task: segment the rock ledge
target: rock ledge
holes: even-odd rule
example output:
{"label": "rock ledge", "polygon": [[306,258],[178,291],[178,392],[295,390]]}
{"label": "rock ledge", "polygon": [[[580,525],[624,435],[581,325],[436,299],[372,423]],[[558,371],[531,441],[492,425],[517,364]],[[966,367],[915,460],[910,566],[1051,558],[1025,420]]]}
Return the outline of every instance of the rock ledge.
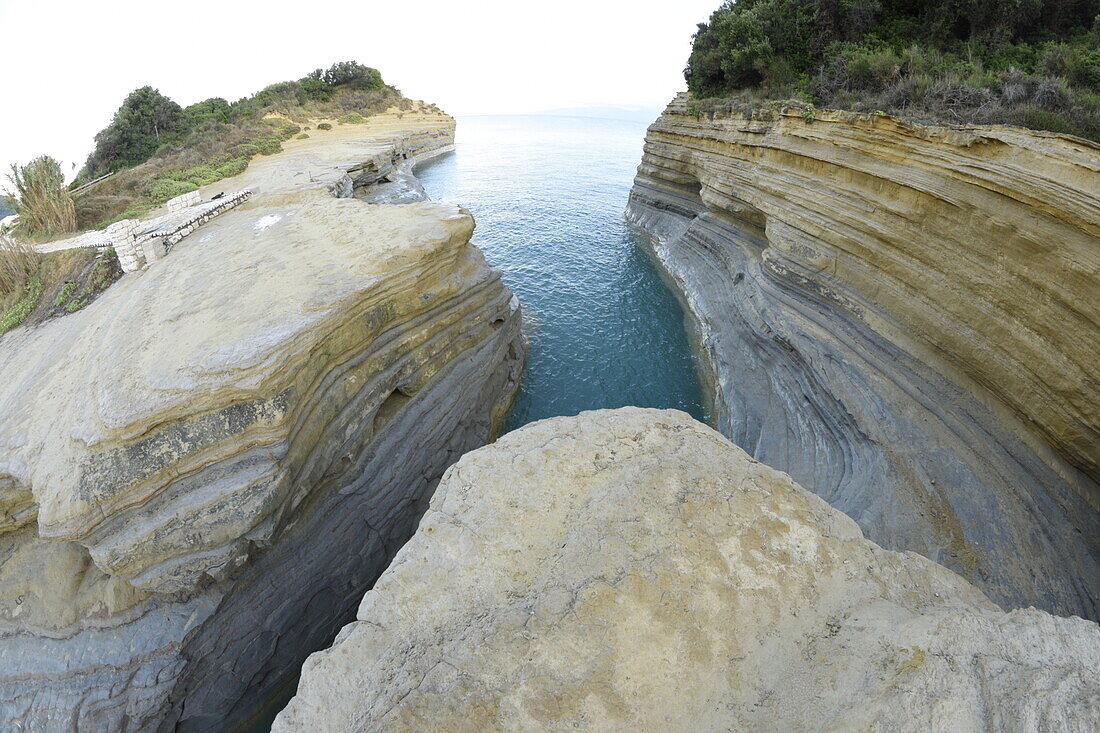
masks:
{"label": "rock ledge", "polygon": [[362,601],[357,621],[344,629],[333,646],[307,661],[297,695],[279,717],[272,731],[531,730],[1095,730],[1100,724],[1100,627],[1078,618],[1057,618],[1033,609],[1005,613],[961,577],[916,554],[888,552],[864,538],[855,522],[683,413],[628,408],[533,423],[465,456],[446,473],[416,534]]}

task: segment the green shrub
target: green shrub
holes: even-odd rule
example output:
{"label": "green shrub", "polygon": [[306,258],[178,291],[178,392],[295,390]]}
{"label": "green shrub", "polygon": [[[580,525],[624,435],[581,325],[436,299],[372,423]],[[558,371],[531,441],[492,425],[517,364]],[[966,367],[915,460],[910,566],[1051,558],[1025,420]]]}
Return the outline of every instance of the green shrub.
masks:
{"label": "green shrub", "polygon": [[332,87],[322,80],[306,77],[300,81],[300,85],[303,96],[306,100],[326,102],[332,97],[333,91]]}
{"label": "green shrub", "polygon": [[343,124],[362,124],[366,122],[366,118],[356,112],[346,114],[338,118],[338,123]]}
{"label": "green shrub", "polygon": [[190,181],[182,181],[167,179],[160,179],[154,183],[150,192],[150,199],[156,204],[161,204],[177,196],[197,190],[199,186]]}
{"label": "green shrub", "polygon": [[219,179],[238,175],[244,171],[249,165],[249,157],[237,156],[239,157],[233,157],[218,166],[215,171]]}
{"label": "green shrub", "polygon": [[259,147],[251,142],[247,142],[236,145],[229,149],[230,155],[234,156],[247,158],[260,153]]}
{"label": "green shrub", "polygon": [[25,286],[23,297],[0,318],[0,335],[4,334],[21,323],[34,309],[37,305],[42,292],[42,279],[38,273],[29,278]]}
{"label": "green shrub", "polygon": [[305,139],[309,139],[310,137],[307,133],[303,133],[299,135],[298,134],[297,139],[301,140]]}
{"label": "green shrub", "polygon": [[113,249],[108,249],[99,256],[92,268],[81,295],[87,295],[99,292],[107,288],[123,274],[118,264],[117,255]]}
{"label": "green shrub", "polygon": [[282,148],[279,138],[255,138],[251,141],[261,155],[269,155],[281,152]]}
{"label": "green shrub", "polygon": [[229,123],[232,118],[232,109],[229,103],[223,98],[211,98],[184,108],[183,113],[190,126],[194,128],[214,122]]}
{"label": "green shrub", "polygon": [[54,299],[54,307],[60,307],[66,303],[71,299],[77,288],[77,283],[74,281],[66,281],[56,295]]}
{"label": "green shrub", "polygon": [[332,125],[326,122],[322,122],[317,125],[317,129],[326,131],[332,129]]}
{"label": "green shrub", "polygon": [[354,61],[347,61],[334,64],[327,70],[317,69],[308,75],[307,79],[323,83],[329,87],[347,86],[354,89],[371,90],[379,90],[384,86],[381,75],[378,70],[365,66]]}

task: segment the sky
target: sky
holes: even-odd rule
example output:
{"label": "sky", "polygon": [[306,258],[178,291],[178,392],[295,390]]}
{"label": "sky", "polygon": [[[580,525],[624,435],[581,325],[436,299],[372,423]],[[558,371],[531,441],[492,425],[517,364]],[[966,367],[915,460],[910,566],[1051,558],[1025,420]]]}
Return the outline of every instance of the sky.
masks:
{"label": "sky", "polygon": [[539,4],[520,0],[388,0],[215,1],[121,0],[0,0],[0,172],[46,152],[61,160],[70,178],[91,150],[95,133],[106,126],[128,92],[148,83],[184,106],[214,96],[233,101],[275,82],[302,77],[312,69],[351,59],[379,69],[384,79],[410,97],[436,103],[452,115],[523,114],[598,106],[660,109],[684,86],[682,74],[697,22],[705,21],[721,0],[556,0]]}

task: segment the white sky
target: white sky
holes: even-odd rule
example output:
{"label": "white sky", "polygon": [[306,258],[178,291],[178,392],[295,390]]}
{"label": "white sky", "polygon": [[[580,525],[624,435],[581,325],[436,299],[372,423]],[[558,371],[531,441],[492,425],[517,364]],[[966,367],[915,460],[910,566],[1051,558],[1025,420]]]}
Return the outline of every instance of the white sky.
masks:
{"label": "white sky", "polygon": [[385,80],[411,97],[436,103],[453,115],[529,113],[584,105],[662,106],[684,85],[682,75],[696,23],[706,20],[721,0],[554,0],[536,3],[513,0],[444,1],[302,0],[298,2],[218,0],[0,0],[0,174],[13,162],[24,162],[44,152],[61,159],[69,176],[72,162],[80,166],[91,149],[94,134],[106,125],[128,91],[149,83],[183,106],[215,95],[234,101],[274,82],[299,78],[315,68],[350,58],[380,69]]}

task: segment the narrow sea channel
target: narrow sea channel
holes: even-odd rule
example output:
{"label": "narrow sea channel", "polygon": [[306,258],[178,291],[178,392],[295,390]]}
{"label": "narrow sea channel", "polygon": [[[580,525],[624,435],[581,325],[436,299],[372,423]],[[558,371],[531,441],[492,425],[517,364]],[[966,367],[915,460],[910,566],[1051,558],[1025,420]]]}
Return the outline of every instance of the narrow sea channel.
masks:
{"label": "narrow sea channel", "polygon": [[535,420],[593,409],[630,405],[680,409],[704,420],[704,403],[680,303],[667,287],[645,247],[644,234],[625,224],[623,212],[642,147],[646,126],[630,121],[544,116],[459,117],[456,152],[422,165],[416,172],[432,199],[458,203],[472,211],[477,221],[475,241],[522,302],[530,351],[521,386],[507,423],[508,431]]}

